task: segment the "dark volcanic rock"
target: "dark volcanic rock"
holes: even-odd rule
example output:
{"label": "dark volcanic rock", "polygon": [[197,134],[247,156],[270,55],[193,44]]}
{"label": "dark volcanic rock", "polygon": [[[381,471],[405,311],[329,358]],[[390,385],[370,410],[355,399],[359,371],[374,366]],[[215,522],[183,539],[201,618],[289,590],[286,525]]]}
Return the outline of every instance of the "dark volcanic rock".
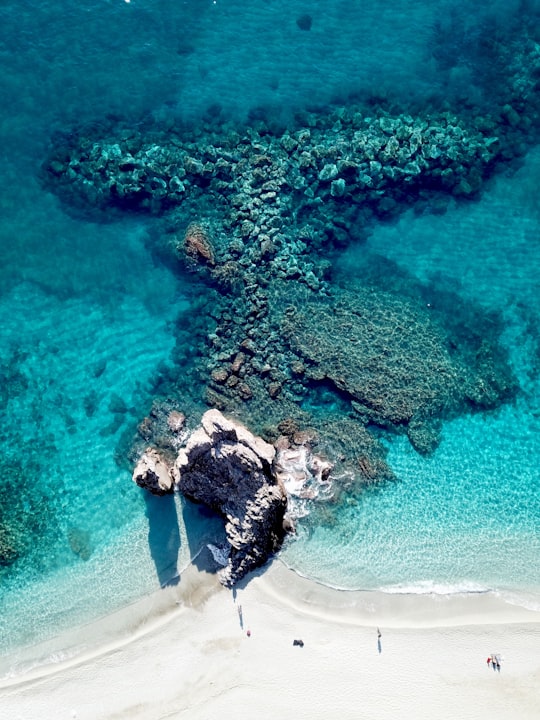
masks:
{"label": "dark volcanic rock", "polygon": [[202,427],[192,434],[185,448],[180,451],[173,470],[173,474],[178,488],[188,499],[207,505],[222,516],[226,522],[226,533],[231,548],[228,564],[220,573],[220,581],[229,587],[251,570],[264,564],[270,555],[278,549],[285,535],[283,522],[287,504],[285,491],[273,475],[272,468],[275,455],[275,448],[254,435],[241,425],[224,417],[218,410],[209,410],[202,418]]}

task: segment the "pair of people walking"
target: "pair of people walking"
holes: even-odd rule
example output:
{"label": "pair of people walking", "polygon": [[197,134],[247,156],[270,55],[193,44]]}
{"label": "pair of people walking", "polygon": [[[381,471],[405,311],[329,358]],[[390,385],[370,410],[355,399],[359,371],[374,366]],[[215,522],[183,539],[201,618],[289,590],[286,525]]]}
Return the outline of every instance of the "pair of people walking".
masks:
{"label": "pair of people walking", "polygon": [[487,665],[489,669],[490,665],[495,670],[500,671],[501,665],[501,659],[499,655],[497,654],[491,654],[487,659]]}

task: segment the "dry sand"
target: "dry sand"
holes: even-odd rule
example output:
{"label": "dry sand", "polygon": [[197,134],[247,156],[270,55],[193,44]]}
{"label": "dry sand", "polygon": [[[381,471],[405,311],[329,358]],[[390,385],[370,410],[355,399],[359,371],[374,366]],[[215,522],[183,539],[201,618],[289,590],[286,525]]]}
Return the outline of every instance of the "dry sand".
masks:
{"label": "dry sand", "polygon": [[[0,683],[1,717],[11,720],[94,720],[227,719],[305,718],[331,720],[405,718],[456,718],[470,720],[493,716],[500,720],[535,720],[540,717],[540,613],[510,605],[491,595],[455,596],[449,598],[426,596],[394,596],[334,591],[304,580],[275,562],[234,594],[218,586],[214,577],[191,568],[183,574],[180,584],[79,632],[76,657],[37,668]],[[503,658],[500,673],[486,666],[487,655],[499,652]],[[304,647],[293,646],[293,639],[303,639]],[[21,668],[31,658],[20,655]],[[50,655],[53,646],[40,649]],[[243,629],[240,622],[239,606],[242,610]],[[379,644],[377,626],[382,632]]]}

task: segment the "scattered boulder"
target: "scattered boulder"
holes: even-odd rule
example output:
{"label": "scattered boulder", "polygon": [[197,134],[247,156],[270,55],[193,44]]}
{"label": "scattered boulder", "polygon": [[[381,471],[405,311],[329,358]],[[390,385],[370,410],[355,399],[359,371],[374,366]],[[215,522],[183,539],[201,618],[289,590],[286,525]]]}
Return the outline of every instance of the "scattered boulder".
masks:
{"label": "scattered boulder", "polygon": [[304,443],[292,446],[287,442],[280,441],[275,463],[275,472],[276,476],[286,489],[289,496],[312,499],[318,497],[320,493],[330,487],[328,479],[333,466],[331,462],[324,458],[313,454],[308,444]]}
{"label": "scattered boulder", "polygon": [[176,410],[172,410],[167,417],[167,425],[170,430],[175,434],[176,434],[182,431],[185,425],[186,418],[184,414]]}
{"label": "scattered boulder", "polygon": [[211,240],[207,229],[199,223],[191,222],[187,228],[183,240],[183,247],[186,254],[196,263],[205,263],[212,266],[215,264],[214,253]]}
{"label": "scattered boulder", "polygon": [[152,448],[148,448],[141,457],[133,473],[133,479],[136,484],[156,495],[164,495],[173,491],[173,482],[168,464],[164,460],[158,452],[158,451]]}
{"label": "scattered boulder", "polygon": [[147,447],[151,447],[157,451],[168,466],[172,466],[178,450],[187,437],[188,431],[186,427],[186,414],[180,411],[177,404],[166,399],[160,398],[154,401],[148,415],[143,418],[137,427],[137,435],[134,439],[128,456],[132,462],[137,462],[140,457]]}
{"label": "scattered boulder", "polygon": [[296,23],[299,29],[304,31],[308,31],[311,29],[313,20],[309,14],[303,14],[297,18]]}

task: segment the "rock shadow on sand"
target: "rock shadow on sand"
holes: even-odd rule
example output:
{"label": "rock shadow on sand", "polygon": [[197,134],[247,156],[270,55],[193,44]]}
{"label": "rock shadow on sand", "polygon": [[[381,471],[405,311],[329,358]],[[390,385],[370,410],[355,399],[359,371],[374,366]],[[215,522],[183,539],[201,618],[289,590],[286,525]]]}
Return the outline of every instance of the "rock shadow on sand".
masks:
{"label": "rock shadow on sand", "polygon": [[152,559],[154,563],[159,581],[161,587],[178,585],[180,578],[177,567],[178,557],[181,545],[178,519],[174,496],[169,494],[159,498],[145,491],[143,495],[146,506],[146,513],[149,523],[148,542]]}

